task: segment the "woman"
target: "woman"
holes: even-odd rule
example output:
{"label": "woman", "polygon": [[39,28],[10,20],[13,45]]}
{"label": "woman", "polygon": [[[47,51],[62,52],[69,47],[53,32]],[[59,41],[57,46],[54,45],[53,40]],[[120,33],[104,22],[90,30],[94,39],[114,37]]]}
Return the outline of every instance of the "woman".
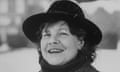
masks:
{"label": "woman", "polygon": [[30,40],[38,45],[38,49],[40,56],[40,58],[39,62],[41,66],[41,71],[39,72],[98,72],[95,68],[91,66],[91,64],[94,60],[95,56],[95,51],[96,47],[100,42],[102,38],[102,34],[99,28],[93,23],[87,19],[85,17],[81,8],[76,4],[70,1],[66,0],[61,0],[54,2],[50,7],[46,13],[42,13],[34,15],[25,20],[23,24],[23,31],[28,38]]}

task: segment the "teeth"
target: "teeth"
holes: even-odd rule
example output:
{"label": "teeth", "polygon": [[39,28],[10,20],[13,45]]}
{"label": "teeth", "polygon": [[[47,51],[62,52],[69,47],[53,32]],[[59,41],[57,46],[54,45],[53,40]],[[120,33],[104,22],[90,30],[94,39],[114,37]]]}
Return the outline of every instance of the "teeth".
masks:
{"label": "teeth", "polygon": [[59,49],[51,49],[47,51],[50,53],[60,53],[64,51],[65,50]]}

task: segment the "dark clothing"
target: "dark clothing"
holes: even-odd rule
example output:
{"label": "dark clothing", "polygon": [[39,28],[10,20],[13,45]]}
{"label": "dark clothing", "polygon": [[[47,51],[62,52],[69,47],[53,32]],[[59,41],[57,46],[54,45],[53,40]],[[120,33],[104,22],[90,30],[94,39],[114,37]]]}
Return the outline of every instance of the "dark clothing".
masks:
{"label": "dark clothing", "polygon": [[[84,65],[83,67],[78,69],[79,70],[73,71],[76,72],[100,72],[98,71],[93,67],[90,65]],[[39,71],[42,72],[44,71]],[[71,72],[71,71],[70,70],[70,72]]]}
{"label": "dark clothing", "polygon": [[41,70],[40,72],[98,72],[95,68],[91,66],[91,60],[83,55],[79,52],[77,56],[73,59],[67,63],[63,65],[60,65],[56,66],[48,64],[42,57],[42,60],[40,60]]}

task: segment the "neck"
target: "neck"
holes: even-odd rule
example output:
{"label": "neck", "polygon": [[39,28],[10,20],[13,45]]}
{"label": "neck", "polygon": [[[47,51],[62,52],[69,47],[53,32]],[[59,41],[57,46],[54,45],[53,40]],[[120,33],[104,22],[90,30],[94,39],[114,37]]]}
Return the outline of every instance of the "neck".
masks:
{"label": "neck", "polygon": [[76,70],[80,69],[83,65],[84,64],[88,61],[87,60],[85,57],[86,56],[84,56],[79,53],[78,54],[74,59],[73,59],[67,63],[63,65],[55,66],[57,65],[51,65],[44,60],[42,56],[42,59],[40,61],[41,68],[43,72],[74,72]]}

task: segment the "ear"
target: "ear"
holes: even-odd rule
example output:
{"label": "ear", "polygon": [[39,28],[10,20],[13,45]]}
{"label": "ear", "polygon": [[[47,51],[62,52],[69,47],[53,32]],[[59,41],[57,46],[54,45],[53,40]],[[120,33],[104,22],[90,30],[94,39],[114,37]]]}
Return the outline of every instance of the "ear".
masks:
{"label": "ear", "polygon": [[80,51],[83,47],[85,43],[86,42],[82,39],[84,38],[80,38],[78,42],[78,48]]}

